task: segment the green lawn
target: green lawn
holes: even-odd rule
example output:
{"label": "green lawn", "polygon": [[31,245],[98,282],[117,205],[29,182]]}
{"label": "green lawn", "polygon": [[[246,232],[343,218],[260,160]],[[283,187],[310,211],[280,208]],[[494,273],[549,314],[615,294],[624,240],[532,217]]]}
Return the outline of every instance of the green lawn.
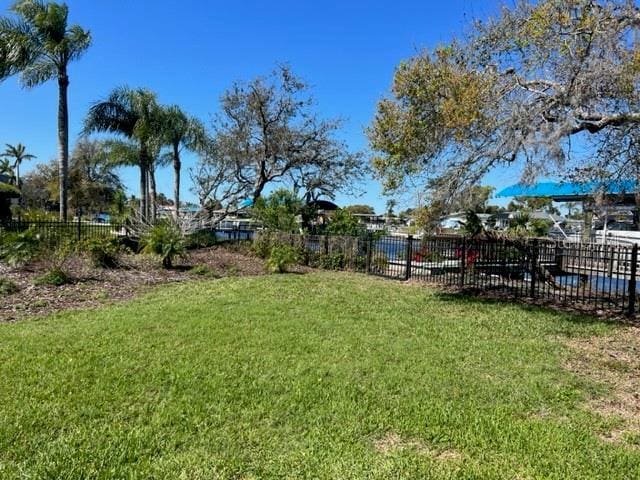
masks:
{"label": "green lawn", "polygon": [[604,335],[614,327],[562,314],[514,305],[448,298],[423,288],[350,274],[316,273],[312,274],[240,278],[167,286],[134,301],[93,311],[71,312],[42,320],[0,325],[0,478],[51,479],[107,478],[111,479],[316,478],[500,478],[511,479],[544,478],[640,478],[640,450],[599,439],[611,422],[592,414],[583,406],[589,396],[607,393],[603,387],[581,380],[561,367],[570,351],[563,345],[568,336]]}

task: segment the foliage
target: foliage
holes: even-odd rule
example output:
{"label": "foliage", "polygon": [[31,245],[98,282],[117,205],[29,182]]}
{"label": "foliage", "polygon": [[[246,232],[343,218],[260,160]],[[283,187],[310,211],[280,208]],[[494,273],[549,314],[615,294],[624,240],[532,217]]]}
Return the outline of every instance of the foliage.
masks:
{"label": "foliage", "polygon": [[374,215],[375,211],[373,207],[369,205],[357,204],[352,205],[343,208],[351,214]]}
{"label": "foliage", "polygon": [[36,285],[61,286],[66,284],[71,283],[71,279],[67,273],[63,269],[59,268],[52,268],[44,274],[36,279],[35,282]]}
{"label": "foliage", "polygon": [[553,205],[553,201],[551,198],[543,197],[533,197],[521,198],[517,197],[508,204],[507,209],[509,211],[516,211],[535,212],[540,211],[555,215],[560,215],[558,208]]}
{"label": "foliage", "polygon": [[212,200],[225,204],[244,199],[255,201],[262,196],[266,186],[276,181],[289,180],[296,194],[302,196],[307,203],[322,196],[332,197],[336,192],[352,190],[366,170],[361,154],[349,152],[346,145],[335,137],[342,122],[335,120],[319,120],[313,109],[315,102],[308,92],[308,86],[294,75],[288,67],[281,66],[268,77],[259,77],[246,83],[236,83],[221,96],[221,114],[215,118],[213,140],[192,175],[202,205]]}
{"label": "foliage", "polygon": [[69,84],[68,67],[69,63],[80,58],[91,44],[91,34],[77,25],[68,25],[68,8],[67,4],[38,0],[18,0],[11,8],[13,16],[0,18],[0,79],[19,72],[22,83],[25,87],[31,88],[53,79],[57,79],[59,100],[58,111],[58,137],[60,156],[59,190],[60,194],[60,218],[65,221],[67,216],[68,154],[68,132],[69,128],[67,94]]}
{"label": "foliage", "polygon": [[123,251],[123,247],[118,239],[105,237],[94,237],[85,241],[82,248],[89,256],[93,265],[100,268],[116,268],[119,264],[119,258]]}
{"label": "foliage", "polygon": [[[475,23],[468,37],[420,54],[400,64],[395,73],[391,97],[380,101],[375,119],[368,132],[371,146],[375,150],[374,169],[390,192],[414,182],[424,183],[439,201],[449,204],[496,166],[512,165],[520,170],[525,181],[541,174],[563,174],[583,178],[637,178],[639,172],[640,102],[640,58],[635,38],[640,30],[640,9],[635,2],[623,0],[522,0],[502,9],[496,18]],[[573,137],[592,145],[592,154],[574,161],[571,149]]]}
{"label": "foliage", "polygon": [[23,144],[19,143],[15,145],[6,144],[6,149],[0,156],[6,160],[13,160],[12,173],[14,177],[16,185],[19,189],[21,185],[20,168],[21,164],[26,160],[31,160],[36,158],[35,156],[26,152],[26,148]]}
{"label": "foliage", "polygon": [[186,249],[192,249],[209,248],[215,246],[218,242],[215,231],[207,230],[198,230],[194,232],[187,235],[185,239],[185,245]]}
{"label": "foliage", "polygon": [[341,252],[329,252],[331,253],[323,254],[319,255],[318,259],[314,266],[318,266],[316,267],[327,270],[334,270],[338,271],[343,269],[345,266],[345,255]]}
{"label": "foliage", "polygon": [[331,215],[328,223],[326,227],[326,233],[333,235],[357,236],[363,233],[363,228],[356,217],[354,217],[347,209],[336,209]]}
{"label": "foliage", "polygon": [[24,266],[37,258],[42,252],[41,238],[35,229],[31,228],[26,230],[17,232],[5,232],[0,237],[0,259],[11,266],[20,267]]}
{"label": "foliage", "polygon": [[269,257],[267,260],[267,266],[272,273],[285,273],[289,267],[298,261],[298,257],[296,249],[288,245],[274,245],[271,250]]}
{"label": "foliage", "polygon": [[10,295],[15,293],[19,291],[18,285],[14,282],[8,279],[4,278],[0,278],[0,297]]}
{"label": "foliage", "polygon": [[118,87],[111,92],[106,98],[93,104],[84,121],[84,133],[102,132],[115,134],[126,140],[125,142],[115,142],[111,143],[112,157],[118,157],[122,165],[136,165],[140,171],[140,189],[141,193],[140,214],[141,219],[152,219],[154,211],[150,194],[150,181],[160,148],[162,144],[162,121],[163,111],[157,101],[156,95],[149,90],[140,88]]}
{"label": "foliage", "polygon": [[275,240],[269,232],[259,232],[256,236],[251,246],[251,249],[254,254],[260,258],[265,259],[270,255],[272,248],[276,244]]}
{"label": "foliage", "polygon": [[265,197],[261,197],[257,199],[252,209],[252,214],[266,229],[275,231],[288,232],[295,232],[300,230],[299,219],[303,209],[303,202],[292,191],[285,189],[279,189]]}
{"label": "foliage", "polygon": [[163,220],[158,222],[147,231],[141,239],[141,244],[143,247],[142,252],[146,254],[151,254],[159,256],[162,262],[163,268],[172,268],[175,259],[184,256],[186,252],[184,235],[175,223],[168,220]]}
{"label": "foliage", "polygon": [[465,216],[464,231],[467,235],[476,236],[484,232],[484,226],[481,220],[478,215],[475,211],[471,210],[467,211]]}

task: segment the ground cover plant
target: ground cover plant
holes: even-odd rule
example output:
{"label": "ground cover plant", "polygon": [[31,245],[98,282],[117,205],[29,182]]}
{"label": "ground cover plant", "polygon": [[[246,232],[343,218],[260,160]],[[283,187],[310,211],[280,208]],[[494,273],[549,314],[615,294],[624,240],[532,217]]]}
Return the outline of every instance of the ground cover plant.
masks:
{"label": "ground cover plant", "polygon": [[592,320],[528,306],[496,303],[435,293],[422,286],[395,283],[355,274],[323,272],[300,275],[278,275],[195,281],[159,288],[141,298],[97,310],[69,312],[43,319],[0,325],[0,478],[233,478],[237,479],[278,478],[637,478],[640,474],[640,455],[634,434],[610,434],[624,430],[626,419],[591,408],[594,400],[613,396],[615,388],[596,376],[581,375],[573,345],[596,345],[588,339],[604,339],[626,329]]}

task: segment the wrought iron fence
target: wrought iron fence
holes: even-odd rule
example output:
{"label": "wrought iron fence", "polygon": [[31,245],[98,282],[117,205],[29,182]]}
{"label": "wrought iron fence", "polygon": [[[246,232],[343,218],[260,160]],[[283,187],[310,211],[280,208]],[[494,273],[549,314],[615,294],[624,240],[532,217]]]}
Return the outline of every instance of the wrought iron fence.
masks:
{"label": "wrought iron fence", "polygon": [[18,232],[25,231],[30,229],[36,232],[42,239],[47,241],[58,240],[62,238],[69,238],[78,241],[99,237],[120,238],[129,237],[129,232],[125,225],[119,224],[96,223],[81,221],[68,221],[68,222],[40,220],[34,221],[16,220],[0,222],[0,231],[11,232]]}
{"label": "wrought iron fence", "polygon": [[566,304],[578,304],[604,310],[623,311],[630,315],[636,314],[638,245],[610,245],[574,243],[543,239],[498,239],[428,236],[422,238],[387,236],[342,237],[334,236],[275,234],[263,232],[256,235],[256,241],[269,236],[270,241],[288,244],[298,249],[302,263],[319,268],[354,271],[391,278],[405,280],[413,279],[439,283],[461,289],[476,289],[484,291],[495,291],[507,296],[554,300]]}

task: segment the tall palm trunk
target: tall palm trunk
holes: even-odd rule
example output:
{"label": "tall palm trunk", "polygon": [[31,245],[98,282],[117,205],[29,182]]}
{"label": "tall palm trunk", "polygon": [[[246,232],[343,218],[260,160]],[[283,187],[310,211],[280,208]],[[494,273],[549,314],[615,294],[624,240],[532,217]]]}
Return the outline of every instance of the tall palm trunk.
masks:
{"label": "tall palm trunk", "polygon": [[180,184],[181,162],[179,149],[179,145],[175,144],[173,146],[173,155],[174,177],[174,192],[175,214],[176,219],[179,218],[180,198]]}
{"label": "tall palm trunk", "polygon": [[146,206],[147,174],[146,168],[144,164],[140,163],[139,167],[140,173],[140,200],[139,211],[141,219],[144,221],[146,220],[147,210]]}
{"label": "tall palm trunk", "polygon": [[150,208],[150,214],[151,220],[155,223],[157,215],[156,207],[157,203],[157,196],[155,176],[155,168],[152,164],[149,169],[150,196],[149,206]]}
{"label": "tall palm trunk", "polygon": [[58,137],[59,159],[59,216],[61,221],[67,221],[67,200],[68,178],[68,160],[69,155],[68,138],[69,121],[68,114],[68,97],[67,93],[69,82],[66,69],[61,69],[58,76],[59,94],[58,117]]}

